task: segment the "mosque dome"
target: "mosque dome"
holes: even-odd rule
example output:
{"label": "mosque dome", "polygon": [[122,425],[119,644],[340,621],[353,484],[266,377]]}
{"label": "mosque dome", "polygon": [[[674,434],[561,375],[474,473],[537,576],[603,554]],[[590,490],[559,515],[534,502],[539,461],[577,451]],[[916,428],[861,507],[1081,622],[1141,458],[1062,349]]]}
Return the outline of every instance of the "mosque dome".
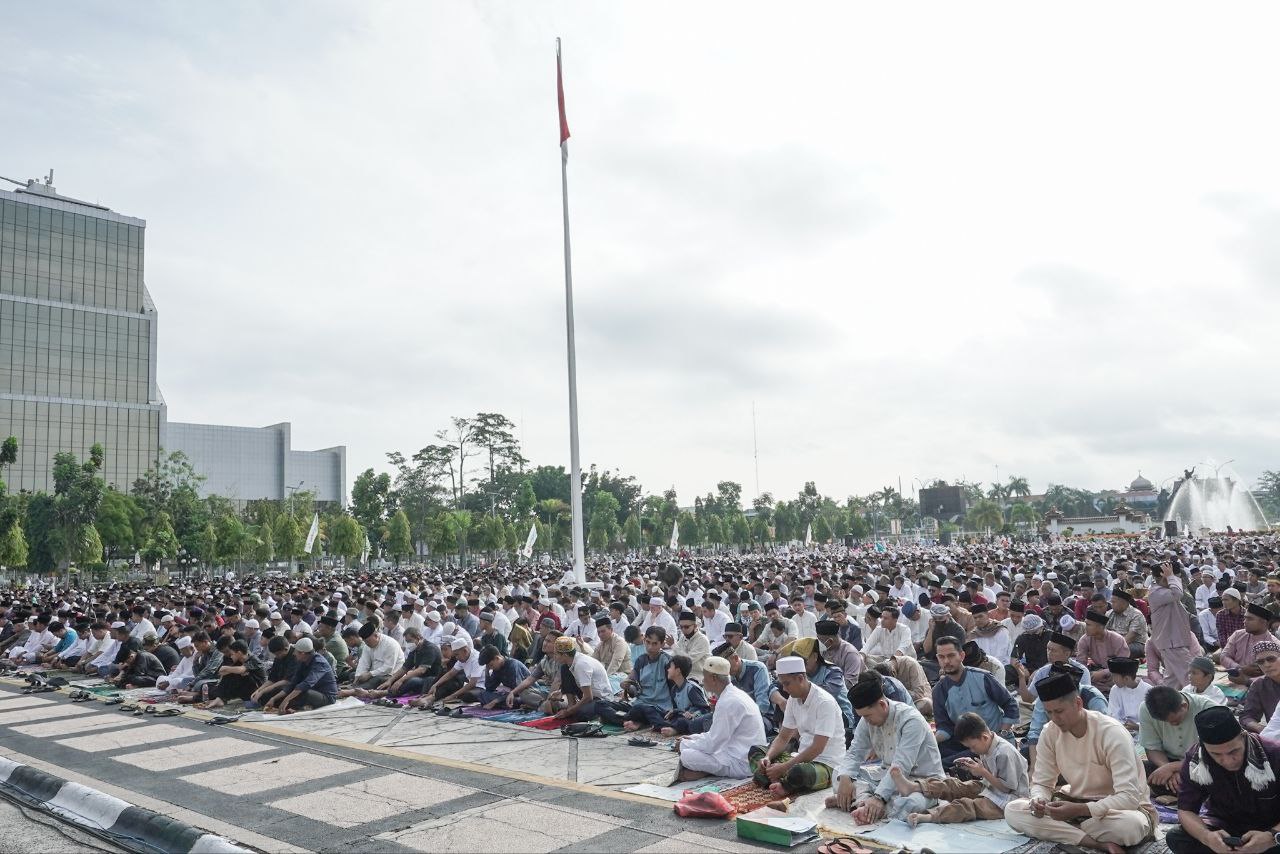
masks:
{"label": "mosque dome", "polygon": [[1150,491],[1154,489],[1154,484],[1139,473],[1138,477],[1129,485],[1129,491],[1133,492],[1146,491]]}

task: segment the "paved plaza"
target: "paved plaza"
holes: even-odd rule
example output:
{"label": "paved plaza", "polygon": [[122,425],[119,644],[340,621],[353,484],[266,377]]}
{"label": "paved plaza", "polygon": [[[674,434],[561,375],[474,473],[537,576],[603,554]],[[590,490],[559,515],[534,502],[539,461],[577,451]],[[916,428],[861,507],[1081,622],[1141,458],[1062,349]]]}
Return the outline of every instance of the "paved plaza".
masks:
{"label": "paved plaza", "polygon": [[678,819],[667,804],[620,791],[628,785],[670,775],[676,759],[669,751],[631,747],[619,738],[580,740],[479,721],[441,719],[423,712],[360,707],[255,723],[208,726],[201,712],[156,721],[152,715],[135,716],[95,702],[73,704],[62,694],[20,695],[15,679],[0,687],[0,736],[3,756],[169,815],[252,848],[273,852],[332,850],[373,851],[502,851],[731,852],[768,850],[738,840],[732,821]]}

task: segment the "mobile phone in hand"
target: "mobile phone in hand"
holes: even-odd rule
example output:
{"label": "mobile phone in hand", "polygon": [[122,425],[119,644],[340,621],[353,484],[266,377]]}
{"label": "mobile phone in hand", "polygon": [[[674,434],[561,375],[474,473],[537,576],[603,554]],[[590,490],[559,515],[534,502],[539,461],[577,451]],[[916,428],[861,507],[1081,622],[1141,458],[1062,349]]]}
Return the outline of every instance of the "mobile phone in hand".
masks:
{"label": "mobile phone in hand", "polygon": [[1224,838],[1224,844],[1231,848],[1237,848],[1242,847],[1243,843],[1242,837],[1229,836]]}

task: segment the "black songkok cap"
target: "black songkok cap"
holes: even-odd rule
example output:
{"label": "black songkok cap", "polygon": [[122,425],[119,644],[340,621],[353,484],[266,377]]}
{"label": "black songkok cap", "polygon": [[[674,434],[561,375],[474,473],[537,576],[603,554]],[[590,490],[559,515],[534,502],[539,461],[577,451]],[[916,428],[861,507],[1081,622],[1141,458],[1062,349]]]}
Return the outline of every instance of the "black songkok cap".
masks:
{"label": "black songkok cap", "polygon": [[990,610],[990,606],[984,603],[980,603],[971,606],[969,610],[971,614],[977,615],[975,614],[985,613]]}
{"label": "black songkok cap", "polygon": [[1022,600],[1012,600],[1009,605],[1009,611],[1025,613],[1026,605]]}
{"label": "black songkok cap", "polygon": [[370,636],[378,631],[378,626],[376,621],[370,621],[363,624],[359,630],[359,635],[362,640],[367,640]]}
{"label": "black songkok cap", "polygon": [[1139,663],[1137,659],[1122,657],[1112,657],[1107,660],[1107,669],[1113,674],[1129,676],[1136,676],[1138,671]]}
{"label": "black songkok cap", "polygon": [[1075,682],[1068,674],[1057,672],[1049,675],[1035,683],[1035,688],[1037,695],[1042,702],[1054,700],[1064,697],[1076,691],[1077,687]]}
{"label": "black songkok cap", "polygon": [[1113,597],[1117,596],[1132,604],[1134,601],[1134,597],[1128,590],[1118,587],[1113,589]]}
{"label": "black songkok cap", "polygon": [[840,627],[832,620],[823,620],[816,623],[816,633],[819,637],[826,636],[836,636]]}
{"label": "black songkok cap", "polygon": [[1090,610],[1086,612],[1086,620],[1098,623],[1105,626],[1107,622],[1107,617],[1099,612]]}
{"label": "black songkok cap", "polygon": [[1223,744],[1232,740],[1243,732],[1242,727],[1231,710],[1225,706],[1211,706],[1201,711],[1195,716],[1194,721],[1200,743],[1214,745]]}
{"label": "black songkok cap", "polygon": [[1059,645],[1072,651],[1076,650],[1076,641],[1070,636],[1054,631],[1049,632],[1048,641]]}
{"label": "black songkok cap", "polygon": [[1254,603],[1250,603],[1247,607],[1248,613],[1270,623],[1275,617],[1268,609]]}
{"label": "black songkok cap", "polygon": [[339,619],[332,616],[326,615],[319,618],[319,622],[324,625],[335,627],[339,625]]}
{"label": "black songkok cap", "polygon": [[697,619],[696,615],[690,611],[680,611],[678,619],[681,621],[688,621],[696,623]]}
{"label": "black songkok cap", "polygon": [[724,633],[730,633],[745,634],[744,627],[740,624],[735,622],[731,622],[726,624],[723,630]]}
{"label": "black songkok cap", "polygon": [[877,678],[873,680],[859,681],[849,691],[849,696],[852,707],[856,709],[869,707],[884,697],[881,681]]}

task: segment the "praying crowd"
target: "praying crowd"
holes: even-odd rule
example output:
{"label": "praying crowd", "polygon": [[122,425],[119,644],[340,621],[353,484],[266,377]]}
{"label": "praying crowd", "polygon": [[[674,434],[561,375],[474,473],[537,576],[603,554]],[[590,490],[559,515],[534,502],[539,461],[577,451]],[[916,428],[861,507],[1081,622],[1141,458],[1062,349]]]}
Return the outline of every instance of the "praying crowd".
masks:
{"label": "praying crowd", "polygon": [[415,566],[384,572],[312,572],[300,577],[157,587],[40,588],[0,601],[0,654],[8,666],[78,671],[124,688],[156,688],[176,703],[286,715],[327,706],[344,697],[456,716],[461,704],[532,712],[675,740],[680,779],[751,778],[780,799],[827,789],[827,804],[866,824],[893,817],[913,825],[995,819],[1034,839],[1115,852],[1154,838],[1163,809],[1176,816],[1163,837],[1173,852],[1280,851],[1280,576],[1280,539],[1271,534],[1179,539],[1120,538],[847,549],[639,559],[590,566],[591,586],[565,580],[563,565],[501,565],[452,570]]}

